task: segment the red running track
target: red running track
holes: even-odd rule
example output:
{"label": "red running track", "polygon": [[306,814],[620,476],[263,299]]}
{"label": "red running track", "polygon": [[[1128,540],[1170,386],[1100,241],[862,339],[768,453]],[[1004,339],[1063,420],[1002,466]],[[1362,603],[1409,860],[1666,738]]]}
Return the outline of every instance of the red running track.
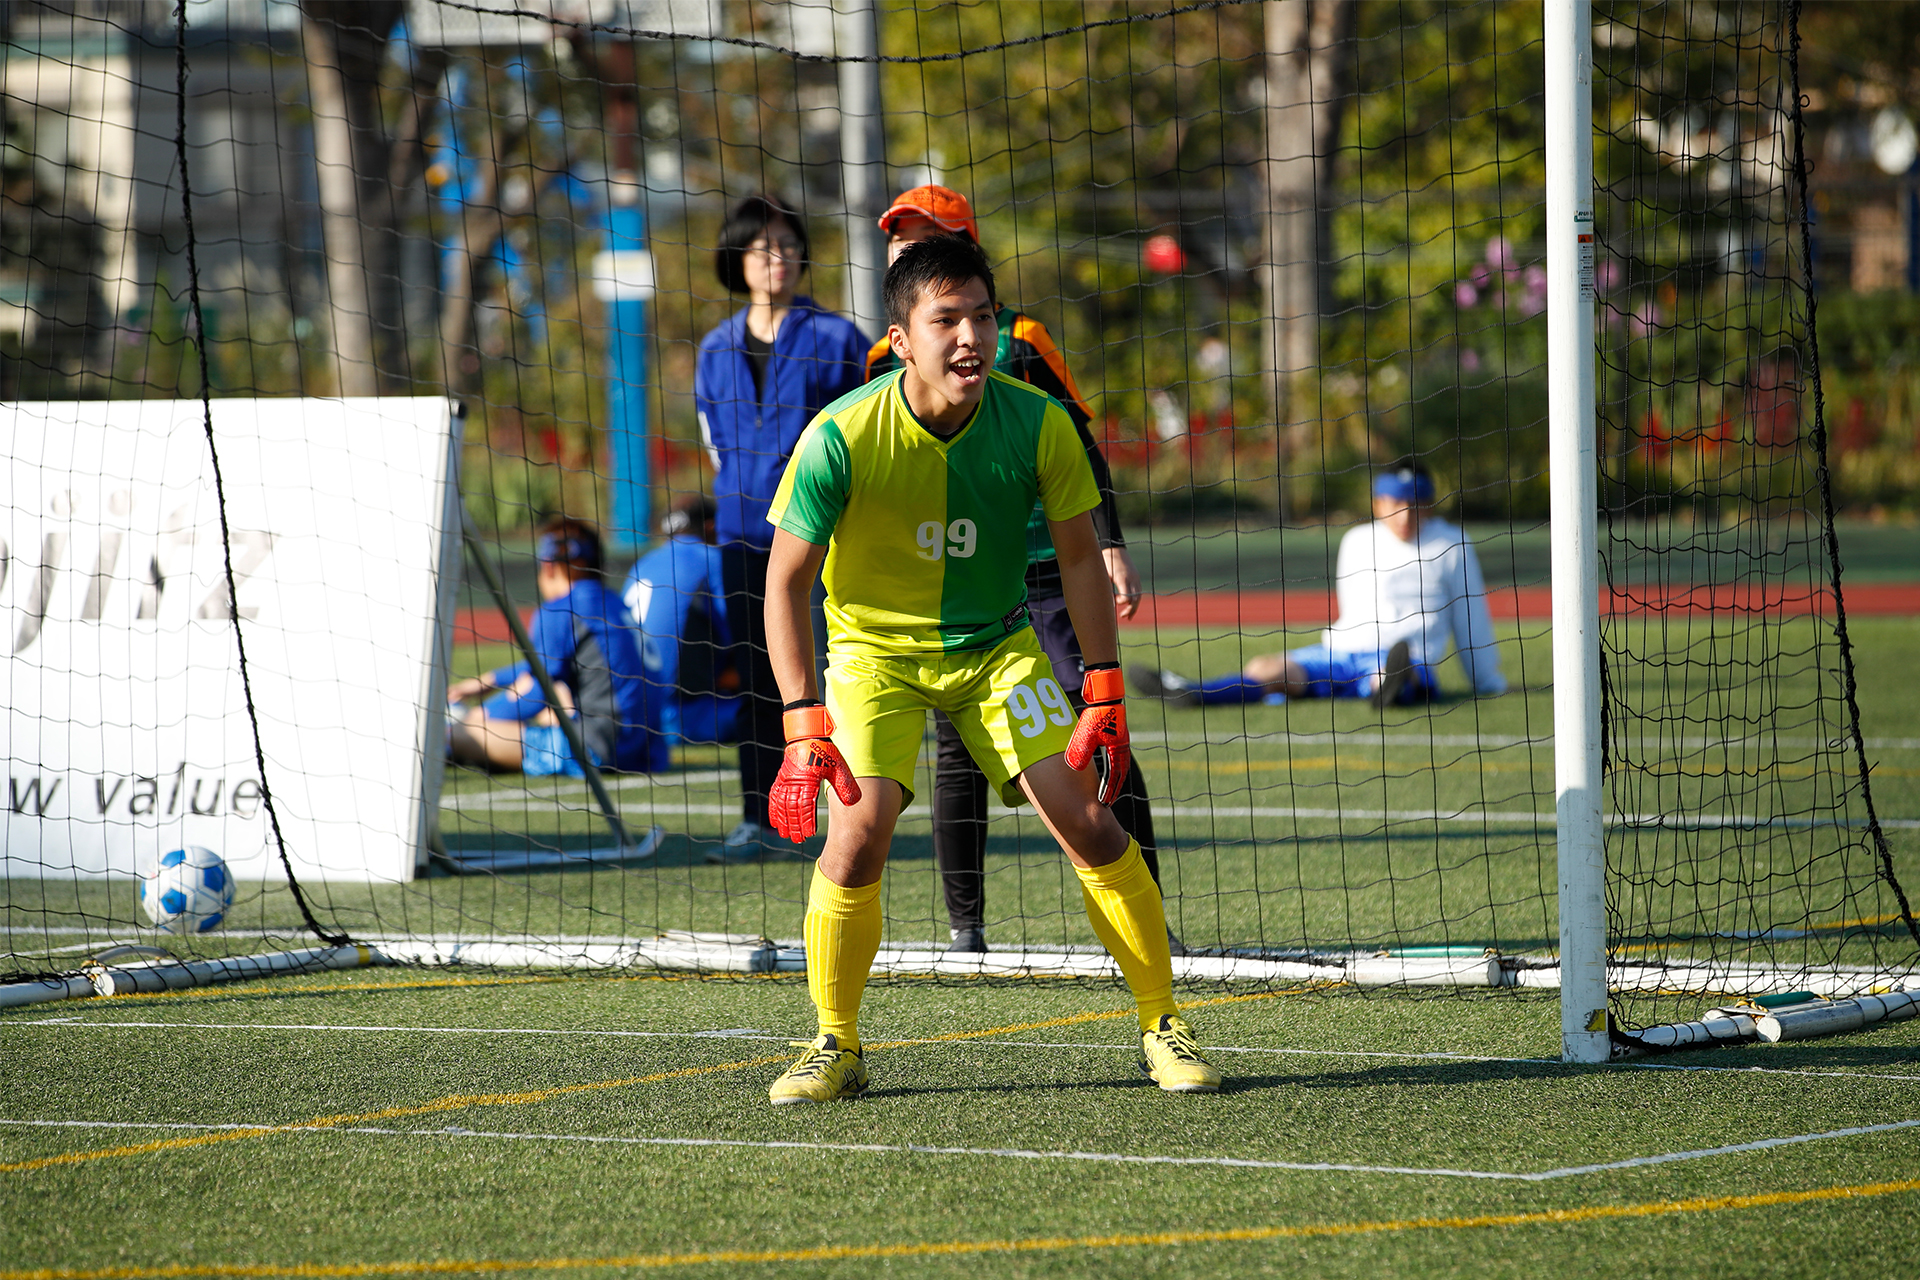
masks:
{"label": "red running track", "polygon": [[[1321,626],[1333,620],[1334,598],[1329,591],[1182,592],[1148,597],[1125,626],[1171,628]],[[1743,585],[1708,587],[1643,584],[1616,588],[1602,594],[1602,611],[1612,616],[1683,615],[1696,616],[1714,612],[1764,613],[1779,616],[1832,615],[1832,592],[1801,587],[1757,588]],[[1920,615],[1920,582],[1908,583],[1864,583],[1847,586],[1845,593],[1848,614],[1863,616]],[[1489,607],[1495,622],[1544,621],[1551,617],[1551,591],[1546,586],[1490,590]],[[510,632],[499,612],[489,609],[462,609],[455,618],[455,643],[509,643]]]}
{"label": "red running track", "polygon": [[[1324,625],[1334,620],[1334,595],[1323,591],[1186,592],[1147,598],[1133,618],[1122,625],[1175,627],[1255,625],[1267,627]],[[1639,584],[1604,590],[1601,597],[1602,614],[1607,616],[1700,615],[1711,613],[1762,613],[1779,616],[1833,615],[1832,592],[1823,588]],[[1849,615],[1920,615],[1920,583],[1866,583],[1845,587],[1845,603]],[[1551,618],[1551,588],[1541,586],[1489,590],[1489,609],[1495,621],[1543,621]]]}

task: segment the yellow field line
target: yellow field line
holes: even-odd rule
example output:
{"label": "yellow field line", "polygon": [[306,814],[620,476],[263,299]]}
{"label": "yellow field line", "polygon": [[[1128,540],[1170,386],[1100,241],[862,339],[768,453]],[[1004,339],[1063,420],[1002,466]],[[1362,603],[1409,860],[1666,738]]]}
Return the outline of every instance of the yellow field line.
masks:
{"label": "yellow field line", "polygon": [[1136,1010],[1129,1008],[1115,1011],[1087,1011],[1071,1015],[989,1029],[946,1033],[935,1035],[883,1041],[863,1041],[863,1048],[872,1049],[894,1048],[922,1044],[978,1039],[1029,1031],[1062,1027],[1134,1016]]}
{"label": "yellow field line", "polygon": [[[0,1173],[21,1173],[103,1159],[142,1155],[301,1131],[316,1130],[475,1107],[537,1104],[558,1097],[788,1062],[789,1054],[742,1060],[710,1066],[682,1068],[648,1075],[569,1085],[507,1094],[453,1095],[416,1105],[325,1117],[283,1125],[249,1127],[94,1150],[73,1152],[0,1165]],[[926,1038],[930,1040],[971,1039],[1132,1016],[1134,1009],[1106,1012],[1089,1012],[1060,1018]],[[896,1047],[916,1041],[872,1042],[873,1048]]]}
{"label": "yellow field line", "polygon": [[[1071,1015],[995,1028],[883,1041],[863,1041],[864,1049],[881,1049],[994,1037],[1016,1033],[1136,1017],[1135,1007],[1109,1011],[1088,1011]],[[1272,991],[1250,993],[1177,1002],[1179,1009],[1199,1008],[1246,1001],[1271,999],[1286,995],[1306,993],[1317,988],[1311,986]]]}
{"label": "yellow field line", "polygon": [[186,1276],[361,1277],[414,1273],[462,1274],[606,1268],[660,1268],[692,1265],[789,1263],[1148,1247],[1342,1237],[1400,1232],[1576,1224],[1595,1221],[1715,1212],[1897,1194],[1920,1190],[1920,1178],[1798,1191],[1719,1196],[1514,1213],[1188,1231],[1146,1232],[1093,1236],[829,1246],[779,1250],[727,1250],[581,1258],[432,1260],[378,1263],[263,1265],[203,1264],[94,1269],[58,1268],[0,1271],[0,1280],[153,1280]]}
{"label": "yellow field line", "polygon": [[[1552,761],[1516,762],[1480,761],[1385,760],[1342,758],[1330,756],[1306,757],[1272,756],[1242,760],[1171,760],[1163,766],[1175,772],[1203,772],[1213,776],[1249,773],[1256,767],[1269,772],[1282,765],[1290,771],[1319,772],[1370,767],[1407,770],[1409,774],[1436,772],[1503,773],[1550,773]],[[1713,778],[1812,777],[1819,771],[1815,766],[1792,764],[1771,764],[1750,768],[1724,767],[1664,768],[1657,764],[1630,766],[1635,772],[1683,778]],[[1920,769],[1874,766],[1873,777],[1920,778]]]}
{"label": "yellow field line", "polygon": [[[247,1127],[0,1164],[0,1174],[30,1172],[47,1168],[203,1146],[293,1132],[308,1131],[483,1106],[530,1105],[561,1097],[787,1062],[789,1054],[741,1060],[709,1066],[681,1068],[653,1074],[504,1094],[454,1095],[415,1105],[318,1118],[282,1125]],[[1136,1011],[1130,1008],[1107,1011],[1088,1011],[1072,1015],[993,1028],[909,1039],[867,1042],[867,1048],[878,1049],[904,1047],[916,1044],[987,1038],[1017,1033],[1132,1017]],[[1299,988],[1288,991],[1261,992],[1183,1002],[1178,1007],[1190,1008],[1270,998],[1306,990]]]}
{"label": "yellow field line", "polygon": [[687,1067],[641,1076],[582,1083],[513,1093],[452,1095],[420,1104],[324,1117],[283,1125],[251,1127],[103,1149],[69,1153],[0,1165],[0,1173],[23,1172],[102,1159],[145,1154],[299,1131],[319,1130],[401,1117],[480,1107],[536,1104],[560,1097],[786,1062],[787,1054],[698,1067]]}
{"label": "yellow field line", "polygon": [[[1898,923],[1904,918],[1896,913],[1876,916],[1810,923],[1790,931],[1799,934],[1812,934],[1845,931],[1851,929],[1876,928]],[[1619,946],[1612,948],[1612,953],[1621,955],[1638,954],[1662,954],[1670,951],[1691,949],[1697,946],[1696,940],[1683,939],[1673,941]]]}
{"label": "yellow field line", "polygon": [[[268,994],[290,998],[316,992],[372,992],[398,990],[549,984],[587,981],[626,982],[676,982],[693,980],[686,975],[665,973],[644,974],[586,975],[569,973],[549,976],[449,978],[378,982],[337,982],[296,987],[284,987],[285,977],[211,988],[204,987],[155,992],[118,994],[110,998],[113,1004],[142,1001],[234,998]],[[756,978],[770,975],[739,975]]]}

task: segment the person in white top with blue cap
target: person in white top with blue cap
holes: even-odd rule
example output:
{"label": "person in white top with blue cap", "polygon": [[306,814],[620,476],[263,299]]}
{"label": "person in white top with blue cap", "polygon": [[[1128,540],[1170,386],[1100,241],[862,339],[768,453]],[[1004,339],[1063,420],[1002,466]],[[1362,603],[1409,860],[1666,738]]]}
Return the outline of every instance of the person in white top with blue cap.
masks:
{"label": "person in white top with blue cap", "polygon": [[1507,692],[1479,563],[1471,541],[1460,527],[1433,514],[1435,484],[1426,467],[1408,458],[1377,472],[1372,483],[1373,521],[1348,531],[1339,548],[1336,569],[1337,616],[1318,644],[1253,658],[1236,674],[1199,682],[1170,671],[1135,667],[1128,672],[1138,690],[1176,705],[1195,706],[1318,697],[1367,698],[1377,708],[1428,700],[1439,694],[1436,670],[1452,644],[1474,692],[1485,697]]}

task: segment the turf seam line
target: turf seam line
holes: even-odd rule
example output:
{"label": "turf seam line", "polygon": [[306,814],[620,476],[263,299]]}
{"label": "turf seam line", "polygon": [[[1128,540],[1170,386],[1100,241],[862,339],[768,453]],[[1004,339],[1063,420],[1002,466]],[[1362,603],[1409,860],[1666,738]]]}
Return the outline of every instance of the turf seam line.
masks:
{"label": "turf seam line", "polygon": [[582,1258],[434,1260],[333,1264],[178,1264],[156,1267],[18,1269],[0,1271],[0,1280],[154,1280],[190,1276],[268,1276],[315,1280],[415,1273],[445,1274],[806,1262],[1045,1252],[1345,1237],[1427,1230],[1459,1230],[1581,1223],[1782,1206],[1852,1198],[1866,1198],[1920,1191],[1920,1178],[1897,1181],[1785,1191],[1483,1215],[1113,1234],[1095,1236],[919,1242],[885,1245],[845,1245],[775,1250],[726,1250]]}
{"label": "turf seam line", "polygon": [[[793,1150],[862,1154],[947,1156],[1027,1160],[1414,1176],[1499,1181],[1540,1182],[1781,1148],[1813,1142],[1920,1128],[1920,1118],[1862,1126],[1537,1171],[1495,1171],[1414,1166],[1270,1160],[1224,1156],[1181,1156],[1012,1148],[981,1148],[904,1144],[844,1143],[779,1140],[479,1131],[451,1125],[438,1129],[400,1129],[342,1125],[288,1131],[401,1137],[466,1138],[627,1146]],[[262,1127],[241,1122],[223,1123],[37,1120],[0,1119],[0,1126],[54,1128],[116,1128],[214,1131],[255,1130]]]}

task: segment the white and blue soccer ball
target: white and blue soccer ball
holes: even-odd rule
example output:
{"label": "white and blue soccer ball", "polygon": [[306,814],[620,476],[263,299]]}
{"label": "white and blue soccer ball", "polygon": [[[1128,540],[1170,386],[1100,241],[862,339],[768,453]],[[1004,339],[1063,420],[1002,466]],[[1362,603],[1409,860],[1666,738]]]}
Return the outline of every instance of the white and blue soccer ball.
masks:
{"label": "white and blue soccer ball", "polygon": [[142,878],[139,885],[139,902],[147,918],[162,930],[177,934],[203,934],[220,928],[234,898],[232,874],[219,854],[205,847],[189,846],[162,854],[153,875]]}

